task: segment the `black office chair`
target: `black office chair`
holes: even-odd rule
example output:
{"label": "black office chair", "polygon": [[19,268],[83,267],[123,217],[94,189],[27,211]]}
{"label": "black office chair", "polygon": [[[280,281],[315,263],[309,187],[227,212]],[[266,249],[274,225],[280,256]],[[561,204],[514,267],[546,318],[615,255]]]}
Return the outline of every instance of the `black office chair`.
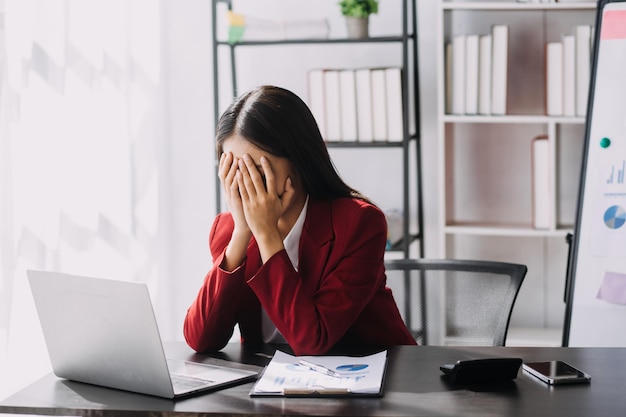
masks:
{"label": "black office chair", "polygon": [[397,303],[407,326],[420,345],[504,346],[506,339],[510,318],[517,295],[527,271],[526,265],[489,261],[441,259],[403,259],[386,261],[387,285],[392,288]]}

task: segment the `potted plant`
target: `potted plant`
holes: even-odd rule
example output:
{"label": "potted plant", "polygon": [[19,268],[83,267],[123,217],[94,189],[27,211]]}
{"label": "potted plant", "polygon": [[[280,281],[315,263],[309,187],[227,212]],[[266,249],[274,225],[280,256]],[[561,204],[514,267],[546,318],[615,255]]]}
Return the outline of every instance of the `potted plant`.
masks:
{"label": "potted plant", "polygon": [[341,12],[346,18],[348,33],[348,38],[363,38],[368,37],[369,14],[376,14],[378,11],[378,0],[340,0],[338,4],[341,8]]}

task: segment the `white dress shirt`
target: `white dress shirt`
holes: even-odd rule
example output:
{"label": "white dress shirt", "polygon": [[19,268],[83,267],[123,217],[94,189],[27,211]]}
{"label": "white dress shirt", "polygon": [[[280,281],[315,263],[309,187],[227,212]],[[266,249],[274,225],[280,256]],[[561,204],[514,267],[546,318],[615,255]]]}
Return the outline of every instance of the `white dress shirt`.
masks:
{"label": "white dress shirt", "polygon": [[[284,246],[288,256],[295,270],[298,270],[299,258],[299,244],[306,216],[308,204],[308,197],[299,216],[294,225],[283,241]],[[262,331],[264,343],[287,343],[283,336],[268,316],[264,308],[262,308]]]}

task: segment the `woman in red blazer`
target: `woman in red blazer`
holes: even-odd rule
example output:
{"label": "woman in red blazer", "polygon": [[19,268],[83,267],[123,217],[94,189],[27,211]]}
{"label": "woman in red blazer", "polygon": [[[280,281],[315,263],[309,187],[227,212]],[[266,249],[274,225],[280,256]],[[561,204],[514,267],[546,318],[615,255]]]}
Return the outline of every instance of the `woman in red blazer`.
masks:
{"label": "woman in red blazer", "polygon": [[184,333],[188,344],[198,352],[217,351],[224,347],[238,324],[243,344],[288,343],[296,355],[326,353],[332,348],[369,345],[382,347],[403,344],[415,344],[402,319],[386,281],[383,259],[387,235],[385,215],[363,196],[343,182],[335,170],[315,120],[305,103],[293,93],[277,87],[263,86],[245,93],[228,108],[218,122],[216,141],[220,156],[219,175],[230,212],[219,214],[213,223],[209,240],[213,264],[185,318]]}

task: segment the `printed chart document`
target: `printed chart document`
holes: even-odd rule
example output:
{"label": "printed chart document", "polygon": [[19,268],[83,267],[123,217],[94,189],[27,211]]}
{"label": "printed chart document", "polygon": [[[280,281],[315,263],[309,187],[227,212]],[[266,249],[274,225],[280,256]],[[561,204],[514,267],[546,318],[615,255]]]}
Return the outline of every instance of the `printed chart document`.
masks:
{"label": "printed chart document", "polygon": [[[386,367],[387,352],[383,351],[372,355],[355,357],[351,356],[293,356],[278,350],[249,394],[253,396],[381,396],[383,389],[383,379]],[[318,370],[306,365],[307,363],[316,365]],[[325,369],[328,374],[320,370]]]}

